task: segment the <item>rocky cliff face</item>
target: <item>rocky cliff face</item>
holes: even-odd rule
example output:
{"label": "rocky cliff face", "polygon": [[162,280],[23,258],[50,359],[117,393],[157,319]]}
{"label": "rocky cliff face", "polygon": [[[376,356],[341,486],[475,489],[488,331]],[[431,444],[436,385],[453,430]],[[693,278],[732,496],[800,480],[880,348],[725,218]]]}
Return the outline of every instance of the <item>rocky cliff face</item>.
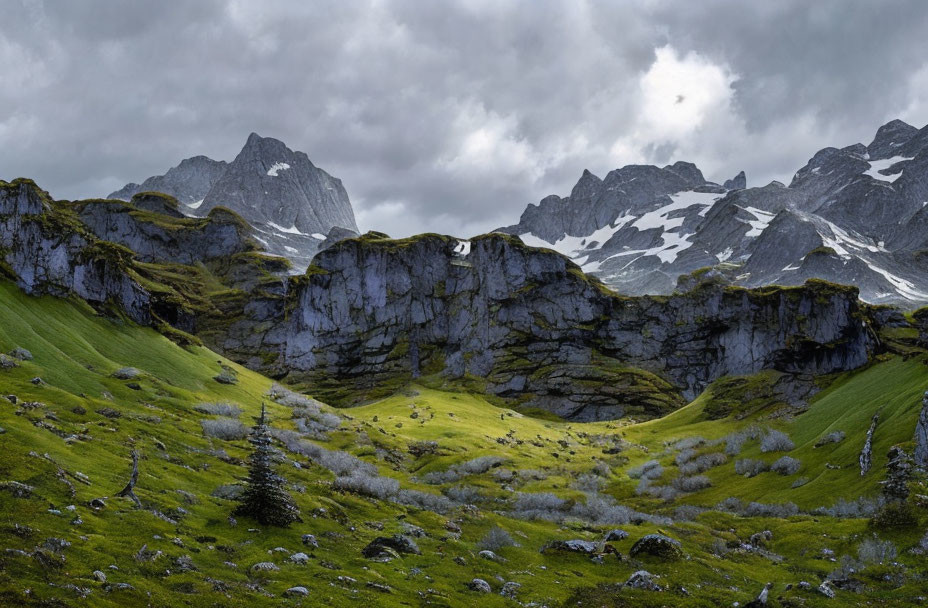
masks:
{"label": "rocky cliff face", "polygon": [[554,251],[529,247],[511,235],[491,234],[464,241],[449,236],[425,235],[396,241],[377,233],[338,242],[321,252],[305,275],[284,280],[278,259],[253,251],[247,224],[232,212],[214,208],[205,220],[180,217],[175,200],[159,195],[136,196],[130,204],[107,201],[53,202],[28,179],[0,185],[0,247],[4,271],[30,293],[79,296],[102,309],[115,304],[136,321],[195,332],[213,346],[257,369],[311,384],[315,393],[346,403],[396,389],[418,374],[463,383],[528,407],[540,407],[576,421],[661,415],[685,403],[718,377],[774,369],[801,378],[863,366],[876,344],[867,310],[861,307],[855,289],[815,281],[800,287],[751,290],[701,282],[693,291],[675,296],[621,297]]}
{"label": "rocky cliff face", "polygon": [[[488,391],[580,421],[663,413],[698,395],[712,380],[728,374],[747,374],[770,368],[801,375],[828,373],[863,366],[875,345],[855,289],[814,282],[802,287],[760,290],[707,286],[687,294],[669,297],[618,297],[559,254],[525,246],[514,237],[495,233],[465,241],[433,234],[397,241],[374,233],[341,242],[319,254],[306,275],[294,281],[287,302],[288,317],[268,323],[264,309],[261,323],[242,318],[219,345],[228,352],[251,357],[251,363],[310,383],[318,389],[336,384],[359,396],[397,378],[440,372],[451,378],[480,380]],[[271,364],[268,353],[276,353],[278,359]]]}
{"label": "rocky cliff face", "polygon": [[99,239],[120,244],[131,249],[139,260],[150,262],[171,262],[190,264],[258,249],[251,227],[235,214],[221,207],[214,207],[205,218],[189,218],[180,213],[177,199],[158,193],[143,193],[133,197],[130,203],[106,200],[83,201],[75,205],[79,218]]}
{"label": "rocky cliff face", "polygon": [[63,297],[74,294],[96,305],[117,304],[131,319],[143,324],[152,323],[150,294],[128,275],[125,268],[125,258],[131,257],[132,252],[97,241],[76,219],[70,210],[53,201],[30,180],[20,180],[9,183],[0,181],[0,253],[5,271],[25,292],[38,295],[47,294]]}

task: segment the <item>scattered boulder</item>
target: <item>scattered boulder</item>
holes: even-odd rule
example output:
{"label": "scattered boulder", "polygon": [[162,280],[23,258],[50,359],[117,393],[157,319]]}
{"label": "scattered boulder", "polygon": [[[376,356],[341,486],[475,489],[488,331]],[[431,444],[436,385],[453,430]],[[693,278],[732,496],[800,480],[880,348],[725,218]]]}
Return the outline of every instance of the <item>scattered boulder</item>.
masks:
{"label": "scattered boulder", "polygon": [[514,600],[518,592],[522,585],[519,583],[510,581],[505,583],[501,588],[500,595]]}
{"label": "scattered boulder", "polygon": [[557,552],[571,552],[591,555],[597,552],[597,543],[591,541],[579,540],[569,540],[563,541],[558,540],[547,543],[541,550],[542,553]]}
{"label": "scattered boulder", "polygon": [[16,405],[18,401],[18,399],[16,395],[7,395],[6,398],[11,404]]}
{"label": "scattered boulder", "polygon": [[663,560],[668,561],[680,559],[683,555],[680,542],[676,540],[661,534],[648,534],[635,542],[630,551],[630,556],[635,557],[645,555],[659,558]]}
{"label": "scattered boulder", "polygon": [[107,578],[105,573],[99,570],[95,570],[92,574],[95,580],[96,580],[101,583],[106,583]]}
{"label": "scattered boulder", "polygon": [[830,581],[826,580],[821,583],[817,589],[820,593],[826,596],[827,598],[832,599],[834,598],[836,594],[834,589]]}
{"label": "scattered boulder", "polygon": [[15,359],[4,354],[0,353],[0,369],[7,370],[12,369],[18,367],[18,363]]}
{"label": "scattered boulder", "polygon": [[483,550],[478,553],[478,557],[492,561],[500,562],[505,560],[499,556],[492,551],[488,550]]}
{"label": "scattered boulder", "polygon": [[302,543],[307,546],[318,548],[318,543],[314,535],[310,534],[303,534],[302,537]]}
{"label": "scattered boulder", "polygon": [[192,558],[188,555],[184,555],[175,559],[175,565],[178,570],[182,572],[196,571],[198,569],[193,562]]}
{"label": "scattered boulder", "polygon": [[299,565],[306,565],[309,561],[309,556],[305,553],[299,552],[290,556],[290,561]]}
{"label": "scattered boulder", "polygon": [[662,591],[663,589],[654,579],[659,578],[655,575],[653,575],[644,570],[640,570],[633,573],[623,585],[625,587],[650,591]]}
{"label": "scattered boulder", "polygon": [[492,589],[488,582],[479,578],[475,578],[468,584],[468,588],[473,591],[481,593],[491,593]]}
{"label": "scattered boulder", "polygon": [[32,353],[28,350],[20,347],[16,347],[8,354],[13,358],[22,361],[32,361],[33,357]]}
{"label": "scattered boulder", "polygon": [[251,570],[257,572],[277,571],[280,569],[277,565],[272,562],[261,562],[254,564],[251,568]]}
{"label": "scattered boulder", "polygon": [[124,367],[119,369],[112,373],[112,377],[123,380],[131,380],[136,378],[141,375],[141,371],[133,367]]}
{"label": "scattered boulder", "polygon": [[773,583],[766,583],[756,598],[745,604],[745,608],[764,608],[767,604],[769,593],[773,586]]}
{"label": "scattered boulder", "polygon": [[35,488],[33,486],[23,483],[15,481],[5,481],[0,483],[0,490],[4,490],[10,493],[15,498],[27,498],[31,496]]}
{"label": "scattered boulder", "polygon": [[403,535],[395,535],[390,537],[377,537],[362,550],[362,555],[367,558],[388,560],[399,556],[399,554],[422,554],[415,542],[410,538]]}
{"label": "scattered boulder", "polygon": [[309,595],[309,592],[307,588],[302,586],[296,586],[289,588],[284,592],[284,596],[289,597],[305,597]]}
{"label": "scattered boulder", "polygon": [[39,385],[44,384],[43,378],[39,377],[33,377],[30,382],[34,385]]}
{"label": "scattered boulder", "polygon": [[604,540],[605,542],[616,541],[621,541],[628,538],[629,534],[625,531],[620,529],[615,529],[608,532],[605,536]]}

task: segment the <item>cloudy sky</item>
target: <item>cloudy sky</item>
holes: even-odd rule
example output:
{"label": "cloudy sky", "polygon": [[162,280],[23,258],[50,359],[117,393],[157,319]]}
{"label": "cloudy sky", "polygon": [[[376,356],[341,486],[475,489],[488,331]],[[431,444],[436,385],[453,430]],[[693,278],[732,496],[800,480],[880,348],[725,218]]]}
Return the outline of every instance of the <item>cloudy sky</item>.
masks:
{"label": "cloudy sky", "polygon": [[263,0],[80,1],[4,0],[0,53],[0,178],[32,177],[59,199],[102,196],[130,181],[139,182],[197,153],[231,161],[251,131],[280,139],[344,181],[362,229],[376,228],[398,236],[429,230],[466,236],[516,222],[524,206],[550,193],[566,195],[585,167],[603,177],[609,170],[631,163],[696,162],[709,179],[721,181],[745,169],[750,186],[789,178],[818,148],[870,141],[878,126],[896,117],[920,127],[928,123],[928,3],[921,0],[671,1],[344,0],[303,2]]}

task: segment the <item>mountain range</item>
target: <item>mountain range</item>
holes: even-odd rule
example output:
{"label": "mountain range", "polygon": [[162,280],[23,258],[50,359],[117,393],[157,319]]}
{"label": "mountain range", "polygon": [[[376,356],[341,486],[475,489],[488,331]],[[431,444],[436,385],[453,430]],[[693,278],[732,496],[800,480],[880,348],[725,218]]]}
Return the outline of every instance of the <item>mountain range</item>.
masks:
{"label": "mountain range", "polygon": [[[29,178],[0,181],[0,508],[0,606],[366,605],[622,607],[924,605],[928,533],[928,306],[913,312],[862,302],[857,288],[811,277],[798,286],[732,284],[771,279],[805,247],[801,266],[820,258],[836,262],[808,268],[828,277],[854,264],[864,277],[916,271],[920,245],[918,194],[921,133],[893,123],[871,145],[823,151],[788,185],[748,189],[744,174],[713,184],[692,164],[625,167],[600,180],[587,172],[569,199],[550,198],[527,210],[519,227],[466,239],[430,233],[395,240],[380,232],[354,233],[350,204],[332,179],[278,141],[253,136],[231,164],[197,157],[112,199],[56,200]],[[552,244],[607,280],[615,259],[630,258],[654,295],[619,293],[557,251]],[[296,517],[283,522],[260,515],[282,504]],[[319,250],[298,249],[297,231]],[[702,263],[674,285],[672,276]]]}
{"label": "mountain range", "polygon": [[252,133],[239,153],[231,163],[213,160],[205,156],[195,156],[182,161],[163,175],[150,177],[140,184],[131,183],[110,194],[106,198],[128,201],[136,194],[153,190],[174,196],[182,204],[181,211],[187,216],[204,217],[211,209],[221,205],[239,213],[255,230],[254,238],[270,253],[288,258],[293,263],[294,271],[302,272],[327,239],[336,240],[359,233],[347,193],[341,181],[315,166],[304,152],[293,152],[281,141]]}
{"label": "mountain range", "polygon": [[744,172],[720,185],[706,180],[695,164],[680,162],[665,166],[631,165],[609,172],[603,180],[586,170],[568,197],[550,196],[526,208],[517,224],[499,229],[520,237],[526,244],[554,248],[622,294],[665,294],[707,279],[745,286],[797,285],[812,277],[859,286],[862,299],[872,303],[892,303],[911,307],[928,301],[928,236],[925,231],[928,213],[928,127],[919,129],[896,119],[879,128],[870,144],[821,149],[795,174],[789,185],[774,181],[764,186],[747,188]]}

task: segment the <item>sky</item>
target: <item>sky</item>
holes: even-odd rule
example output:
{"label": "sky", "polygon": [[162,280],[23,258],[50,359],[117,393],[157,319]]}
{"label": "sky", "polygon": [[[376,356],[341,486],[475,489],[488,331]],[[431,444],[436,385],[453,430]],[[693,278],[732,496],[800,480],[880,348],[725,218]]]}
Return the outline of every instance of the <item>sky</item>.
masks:
{"label": "sky", "polygon": [[197,154],[231,161],[252,131],[281,140],[345,183],[362,230],[376,229],[398,237],[426,231],[468,236],[518,222],[522,209],[549,194],[567,195],[585,168],[602,177],[612,169],[635,163],[666,164],[680,159],[697,163],[709,180],[721,182],[744,169],[750,186],[785,181],[820,148],[870,142],[878,126],[898,117],[920,128],[928,122],[928,3],[921,0],[634,1],[540,0],[315,0],[308,2],[268,0],[81,0],[0,0],[4,17],[0,45],[0,179],[31,177],[58,199],[101,197],[129,182],[139,182]]}

